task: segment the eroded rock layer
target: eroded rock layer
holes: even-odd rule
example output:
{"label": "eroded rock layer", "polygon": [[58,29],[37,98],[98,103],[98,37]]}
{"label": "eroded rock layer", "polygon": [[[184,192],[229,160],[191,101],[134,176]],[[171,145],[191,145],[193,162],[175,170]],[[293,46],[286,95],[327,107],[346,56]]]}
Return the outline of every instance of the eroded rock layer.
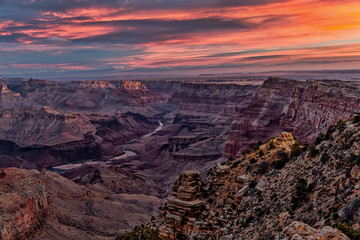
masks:
{"label": "eroded rock layer", "polygon": [[330,124],[334,123],[341,118],[347,119],[360,110],[360,89],[359,84],[352,82],[328,81],[309,81],[305,82],[288,80],[279,78],[270,78],[265,81],[248,106],[242,110],[236,120],[232,123],[231,132],[224,151],[227,157],[240,155],[243,150],[253,147],[259,141],[267,140],[271,137],[283,131],[288,131],[294,133],[299,140],[305,143],[309,143],[313,141],[319,133],[324,132]]}

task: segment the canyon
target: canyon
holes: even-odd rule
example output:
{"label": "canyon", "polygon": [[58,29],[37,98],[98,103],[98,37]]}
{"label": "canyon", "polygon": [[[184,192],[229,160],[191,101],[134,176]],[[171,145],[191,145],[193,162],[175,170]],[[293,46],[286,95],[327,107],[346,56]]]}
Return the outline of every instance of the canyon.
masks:
{"label": "canyon", "polygon": [[[0,229],[4,239],[113,239],[119,234],[136,226],[150,222],[164,234],[174,237],[178,235],[191,236],[202,239],[210,234],[216,238],[227,237],[234,233],[255,239],[262,239],[289,234],[301,228],[311,232],[317,232],[310,227],[326,227],[319,217],[325,214],[330,201],[321,203],[321,213],[305,221],[305,207],[296,210],[299,219],[292,218],[285,210],[286,196],[276,193],[277,197],[272,196],[280,182],[286,182],[280,190],[291,195],[295,179],[288,175],[311,171],[328,173],[327,177],[348,174],[341,172],[333,172],[328,165],[322,165],[320,157],[313,159],[304,153],[293,163],[280,170],[258,172],[261,164],[270,165],[279,158],[278,150],[289,155],[296,138],[302,145],[310,144],[340,119],[348,119],[360,111],[360,82],[320,80],[298,81],[275,77],[250,79],[211,77],[187,80],[183,79],[115,81],[47,81],[33,79],[1,82],[0,125],[0,179],[7,187],[20,176],[27,180],[11,187],[1,189],[0,202],[14,202],[5,208],[19,209],[25,213],[15,216],[10,209],[5,216],[7,225]],[[352,152],[358,155],[358,138],[352,140],[348,137],[350,129],[357,137],[358,129],[355,124],[347,123],[345,133],[335,132],[331,140],[324,141],[317,147],[322,154],[325,148],[339,155],[344,154],[339,150],[347,148],[340,140],[345,138],[354,143],[345,154],[348,159]],[[331,202],[340,210],[349,200],[358,198],[354,191],[343,196],[341,201]],[[345,185],[354,189],[356,178],[348,183],[338,180],[339,189]],[[315,174],[322,187],[335,184],[332,178],[327,182]],[[264,218],[257,218],[265,208],[274,213]],[[313,161],[325,169],[319,170],[309,164],[295,164]],[[21,195],[22,187],[28,187],[33,196]],[[269,144],[260,144],[273,138],[274,149],[268,150]],[[158,216],[158,207],[163,205],[158,219],[150,221],[152,216]],[[242,226],[251,215],[256,219],[251,220],[246,228]],[[19,235],[15,222],[23,222]],[[274,220],[276,214],[282,214],[281,223]],[[263,199],[277,199],[264,206]],[[319,204],[324,198],[314,198],[313,204]],[[257,183],[254,189],[247,186],[253,181]],[[261,156],[260,151],[248,153],[258,147],[265,156]],[[306,175],[307,181],[315,181],[314,177]],[[329,231],[342,237],[341,233],[330,229]],[[275,206],[270,204],[285,206],[275,211]],[[349,171],[356,176],[356,168]],[[332,160],[337,156],[329,154]],[[329,145],[337,145],[335,150]],[[299,223],[290,225],[294,220]],[[272,226],[267,231],[265,226]]]}

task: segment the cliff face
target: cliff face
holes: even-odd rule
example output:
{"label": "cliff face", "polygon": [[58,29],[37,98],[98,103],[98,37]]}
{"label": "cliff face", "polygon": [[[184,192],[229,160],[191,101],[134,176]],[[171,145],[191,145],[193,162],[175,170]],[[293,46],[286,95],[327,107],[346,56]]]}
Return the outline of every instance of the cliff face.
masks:
{"label": "cliff face", "polygon": [[60,111],[75,111],[85,113],[96,113],[113,114],[118,111],[125,112],[134,107],[147,107],[149,112],[155,111],[157,113],[153,108],[166,103],[169,95],[148,90],[141,82],[135,81],[84,81],[62,82],[53,83],[41,80],[32,79],[19,83],[8,84],[9,89],[20,96],[23,101],[28,102],[28,105],[39,106],[39,108],[43,106],[49,106],[54,109]]}
{"label": "cliff face", "polygon": [[242,110],[236,120],[232,123],[231,132],[224,151],[227,157],[241,155],[242,150],[247,149],[253,146],[259,141],[267,140],[271,137],[283,131],[288,131],[294,133],[299,140],[305,143],[312,142],[318,134],[326,130],[328,126],[341,118],[347,118],[360,111],[360,88],[357,83],[351,82],[323,81],[313,81],[303,82],[277,78],[269,78],[261,87],[248,106]]}
{"label": "cliff face", "polygon": [[[0,169],[0,239],[6,240],[47,239],[61,240],[66,239],[93,240],[113,240],[118,234],[135,226],[150,220],[150,216],[155,215],[156,211],[162,200],[156,197],[142,194],[120,194],[101,184],[101,173],[88,184],[80,185],[55,173],[46,171],[27,170],[15,168]],[[104,176],[104,183],[111,182],[110,176],[114,178],[114,173],[108,177],[108,171]],[[132,183],[135,188],[136,183]]]}
{"label": "cliff face", "polygon": [[[329,129],[326,135],[320,138],[306,150],[296,143],[291,133],[283,133],[261,146],[256,150],[237,159],[218,164],[211,170],[198,195],[204,207],[190,223],[177,225],[167,220],[166,216],[174,212],[173,208],[166,207],[158,222],[153,224],[171,237],[180,236],[196,239],[279,239],[308,239],[304,236],[311,236],[315,239],[349,239],[331,226],[337,226],[345,221],[350,223],[350,228],[359,230],[360,210],[360,171],[359,167],[360,153],[360,126],[359,117],[355,120],[351,120],[345,123],[341,121]],[[177,206],[178,212],[183,208]],[[170,199],[168,205],[173,206]]]}
{"label": "cliff face", "polygon": [[169,103],[177,105],[181,111],[193,111],[207,113],[212,113],[222,115],[233,115],[238,113],[240,109],[244,107],[255,93],[258,87],[251,85],[245,85],[233,83],[182,83],[177,91],[170,97]]}
{"label": "cliff face", "polygon": [[46,107],[39,110],[29,110],[0,111],[0,154],[19,159],[8,166],[9,161],[0,161],[0,167],[12,166],[40,169],[60,164],[85,160],[90,160],[98,158],[108,158],[123,153],[119,145],[145,134],[156,127],[157,123],[149,121],[145,116],[128,112],[111,117],[98,114],[63,114]]}
{"label": "cliff face", "polygon": [[11,168],[6,169],[0,169],[0,217],[1,224],[0,231],[0,238],[5,240],[16,239],[28,239],[34,235],[38,231],[42,228],[49,213],[49,207],[48,194],[44,186],[42,175],[35,171],[28,171]]}

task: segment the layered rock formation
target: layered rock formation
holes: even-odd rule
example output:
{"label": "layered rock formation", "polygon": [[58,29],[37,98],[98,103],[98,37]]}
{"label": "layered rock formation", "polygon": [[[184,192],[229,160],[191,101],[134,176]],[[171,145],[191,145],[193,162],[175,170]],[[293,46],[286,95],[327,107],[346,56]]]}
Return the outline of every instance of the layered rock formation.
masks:
{"label": "layered rock formation", "polygon": [[9,89],[22,96],[28,102],[36,106],[49,106],[54,109],[60,111],[73,111],[85,113],[94,113],[113,114],[119,111],[124,112],[139,107],[147,107],[147,113],[158,114],[154,107],[167,103],[168,95],[151,91],[146,88],[142,83],[135,81],[119,81],[115,82],[105,81],[86,81],[60,82],[55,83],[36,79],[30,79],[30,80],[18,83],[9,84]]}
{"label": "layered rock formation", "polygon": [[288,131],[293,132],[298,139],[305,143],[312,142],[318,134],[326,130],[329,125],[334,123],[341,118],[348,118],[355,113],[360,111],[360,85],[354,82],[326,81],[294,81],[278,78],[268,78],[263,84],[249,105],[246,107],[232,124],[231,131],[224,151],[226,156],[231,157],[238,155],[245,149],[251,148],[259,141],[267,140],[271,137],[283,131]]}
{"label": "layered rock formation", "polygon": [[0,231],[0,238],[5,240],[16,239],[30,239],[38,231],[43,227],[49,214],[49,206],[48,193],[45,188],[42,175],[35,171],[28,171],[11,168],[6,169],[0,169],[0,220],[1,224]]}
{"label": "layered rock formation", "polygon": [[0,115],[0,154],[15,158],[21,159],[21,161],[13,161],[13,164],[7,165],[9,161],[0,161],[0,167],[12,166],[40,169],[66,163],[84,160],[103,159],[122,154],[123,150],[118,146],[145,134],[156,127],[156,123],[149,121],[145,116],[128,112],[111,117],[97,114],[66,114],[53,110],[48,107],[45,107],[39,110],[33,110],[29,109],[25,110],[3,111]]}
{"label": "layered rock formation", "polygon": [[170,97],[169,103],[177,105],[181,111],[192,111],[222,115],[228,115],[232,116],[235,114],[239,113],[240,109],[246,106],[251,98],[257,91],[258,87],[253,85],[245,85],[242,83],[216,83],[206,82],[198,83],[195,82],[191,83],[182,83],[177,91]]}
{"label": "layered rock formation", "polygon": [[[349,222],[351,231],[359,231],[360,195],[359,161],[360,157],[360,132],[359,117],[348,122],[339,121],[336,125],[330,127],[326,135],[317,138],[316,143],[310,146],[305,152],[290,133],[284,133],[240,158],[220,164],[210,171],[201,191],[204,208],[193,221],[193,225],[185,225],[176,228],[163,217],[154,225],[170,236],[185,236],[185,238],[208,239],[273,239],[278,236],[284,236],[293,239],[307,239],[312,236],[316,239],[348,239],[338,231],[326,226],[337,226],[342,222]],[[166,216],[173,209],[165,208],[162,216]],[[293,223],[295,220],[307,224]]]}
{"label": "layered rock formation", "polygon": [[35,170],[23,170],[15,168],[0,169],[0,218],[1,222],[0,233],[0,238],[5,240],[26,239],[78,239],[82,240],[91,239],[110,240],[124,231],[149,220],[151,216],[156,214],[156,210],[161,203],[161,199],[152,196],[140,194],[118,194],[108,190],[95,182],[85,186],[81,186],[55,173],[45,171],[41,173]]}
{"label": "layered rock formation", "polygon": [[308,239],[331,240],[335,239],[339,240],[350,240],[346,235],[342,233],[337,229],[335,229],[329,226],[326,226],[321,229],[315,229],[306,224],[296,221],[287,226],[284,230],[283,233],[279,234],[278,238],[276,239],[280,240],[291,239],[304,240]]}

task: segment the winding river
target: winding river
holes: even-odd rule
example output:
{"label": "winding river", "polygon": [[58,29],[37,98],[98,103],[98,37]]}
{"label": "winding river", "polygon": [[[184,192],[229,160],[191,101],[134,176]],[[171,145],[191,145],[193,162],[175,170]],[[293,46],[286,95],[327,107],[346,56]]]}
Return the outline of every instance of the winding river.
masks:
{"label": "winding river", "polygon": [[[54,172],[60,173],[80,167],[83,165],[96,165],[100,164],[105,166],[106,165],[110,162],[114,160],[116,160],[125,159],[129,157],[136,156],[136,153],[132,151],[127,150],[123,150],[124,154],[119,156],[114,157],[106,161],[92,160],[82,162],[72,163],[61,165],[56,166],[48,169],[51,171],[55,171]],[[158,121],[159,125],[155,130],[140,137],[135,138],[127,142],[126,144],[132,143],[143,138],[145,138],[151,136],[159,131],[163,128],[163,123],[160,121]]]}

